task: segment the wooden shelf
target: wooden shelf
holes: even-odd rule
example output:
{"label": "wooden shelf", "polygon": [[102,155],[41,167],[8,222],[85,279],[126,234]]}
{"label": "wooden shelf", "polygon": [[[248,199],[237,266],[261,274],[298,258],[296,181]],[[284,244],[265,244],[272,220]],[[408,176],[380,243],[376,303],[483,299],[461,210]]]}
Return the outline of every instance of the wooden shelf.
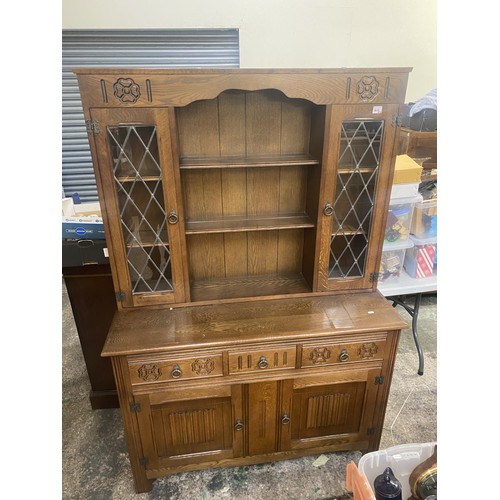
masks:
{"label": "wooden shelf", "polygon": [[191,283],[191,297],[192,301],[202,301],[274,295],[302,293],[311,292],[311,288],[304,279],[302,275],[274,275],[270,276],[245,276],[238,278],[201,281]]}
{"label": "wooden shelf", "polygon": [[353,165],[354,166],[343,166],[337,170],[338,175],[339,174],[350,174],[354,172],[365,173],[373,173],[373,171],[377,168],[376,166],[372,167],[363,167],[357,168]]}
{"label": "wooden shelf", "polygon": [[279,166],[277,167],[298,166],[312,166],[319,165],[319,161],[311,156],[303,154],[298,154],[294,155],[278,155],[258,156],[242,157],[244,156],[212,157],[201,158],[189,157],[180,158],[180,169],[192,169],[245,168],[249,167],[254,168]]}
{"label": "wooden shelf", "polygon": [[366,235],[366,232],[361,229],[353,227],[355,226],[344,225],[343,229],[341,233],[339,233],[339,226],[336,224],[334,224],[331,235],[333,236],[331,237],[340,237],[346,235]]}
{"label": "wooden shelf", "polygon": [[186,234],[200,234],[215,233],[236,232],[259,231],[286,229],[312,228],[316,226],[307,214],[287,214],[285,215],[255,216],[256,217],[238,216],[215,218],[211,220],[195,220],[191,219],[186,221]]}
{"label": "wooden shelf", "polygon": [[147,294],[153,293],[172,292],[172,287],[167,284],[163,278],[162,278],[155,291],[154,288],[156,286],[158,279],[155,279],[145,279],[146,282],[154,292],[151,292],[148,288],[143,282],[143,279],[139,284],[134,294],[135,295],[146,293]]}
{"label": "wooden shelf", "polygon": [[129,234],[126,240],[126,247],[130,248],[131,247],[135,248],[157,246],[169,246],[166,230],[163,230],[160,235],[161,239],[161,242],[156,241],[155,236],[149,231],[141,231],[135,235],[139,242],[135,241]]}
{"label": "wooden shelf", "polygon": [[117,176],[116,179],[121,183],[130,183],[136,181],[148,182],[161,181],[162,177],[158,175],[147,175],[145,176],[138,175],[134,176]]}

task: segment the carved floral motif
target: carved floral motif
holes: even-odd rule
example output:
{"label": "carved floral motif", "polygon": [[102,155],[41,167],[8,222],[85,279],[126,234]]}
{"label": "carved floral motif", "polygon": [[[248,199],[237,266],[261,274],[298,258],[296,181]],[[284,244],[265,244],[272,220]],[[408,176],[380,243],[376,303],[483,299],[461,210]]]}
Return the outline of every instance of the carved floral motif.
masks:
{"label": "carved floral motif", "polygon": [[312,351],[310,355],[310,358],[314,364],[322,363],[326,362],[331,355],[331,353],[329,349],[325,347],[317,347],[312,350]]}
{"label": "carved floral motif", "polygon": [[215,369],[215,364],[213,360],[209,358],[205,359],[196,359],[192,364],[192,371],[198,375],[206,375],[211,373]]}
{"label": "carved floral motif", "polygon": [[365,102],[369,102],[373,100],[377,95],[379,91],[379,83],[374,76],[364,76],[357,84],[357,93],[361,100]]}
{"label": "carved floral motif", "polygon": [[114,94],[121,102],[126,103],[134,103],[138,100],[141,95],[139,85],[134,82],[131,78],[119,78],[113,87],[114,89]]}
{"label": "carved floral motif", "polygon": [[141,366],[138,370],[138,376],[143,380],[149,382],[158,380],[162,373],[160,368],[154,364],[146,364]]}
{"label": "carved floral motif", "polygon": [[369,343],[368,343],[361,345],[363,346],[358,349],[358,354],[360,358],[365,359],[371,358],[376,354],[378,350],[378,346],[373,342]]}

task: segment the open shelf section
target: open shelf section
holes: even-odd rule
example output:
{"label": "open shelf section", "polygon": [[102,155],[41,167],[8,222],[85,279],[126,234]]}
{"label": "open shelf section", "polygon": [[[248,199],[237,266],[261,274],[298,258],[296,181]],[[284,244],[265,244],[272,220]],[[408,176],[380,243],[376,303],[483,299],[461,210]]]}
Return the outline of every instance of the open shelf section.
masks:
{"label": "open shelf section", "polygon": [[186,221],[186,234],[196,234],[219,233],[232,232],[257,231],[283,229],[290,229],[311,228],[316,226],[310,218],[310,217],[304,214],[288,214],[290,215],[256,216],[253,217],[239,216],[215,218],[211,220],[190,220]]}
{"label": "open shelf section", "polygon": [[191,283],[191,300],[196,301],[214,300],[286,294],[305,293],[312,291],[302,275],[266,275],[264,276],[246,276],[239,278],[234,278],[204,281],[199,281]]}
{"label": "open shelf section", "polygon": [[261,167],[272,167],[277,166],[281,167],[294,166],[313,166],[318,165],[320,161],[307,154],[289,154],[287,155],[246,156],[224,156],[200,158],[190,157],[184,157],[180,159],[180,169],[187,169],[233,168]]}

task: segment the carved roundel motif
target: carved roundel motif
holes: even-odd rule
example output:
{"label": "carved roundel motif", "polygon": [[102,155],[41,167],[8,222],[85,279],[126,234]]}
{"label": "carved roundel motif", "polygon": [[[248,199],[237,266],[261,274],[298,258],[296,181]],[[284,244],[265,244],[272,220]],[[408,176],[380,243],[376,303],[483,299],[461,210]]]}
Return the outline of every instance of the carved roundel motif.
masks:
{"label": "carved roundel motif", "polygon": [[363,346],[358,349],[358,354],[360,358],[364,359],[368,359],[373,357],[377,352],[378,351],[378,347],[375,343],[371,342],[372,343],[368,343],[361,345]]}
{"label": "carved roundel motif", "polygon": [[310,358],[314,364],[322,363],[326,362],[331,355],[331,353],[329,349],[325,347],[317,347],[313,349],[313,350],[310,354]]}
{"label": "carved roundel motif", "polygon": [[146,364],[139,367],[138,374],[141,379],[148,382],[157,380],[161,375],[161,369],[154,364]]}
{"label": "carved roundel motif", "polygon": [[211,373],[215,369],[215,364],[213,360],[209,358],[205,359],[196,359],[192,364],[192,371],[199,375],[206,375]]}
{"label": "carved roundel motif", "polygon": [[379,90],[379,83],[374,76],[365,76],[357,83],[357,93],[361,100],[365,102],[369,102],[373,100],[378,94]]}
{"label": "carved roundel motif", "polygon": [[138,100],[141,95],[139,85],[134,82],[131,78],[119,78],[113,87],[114,89],[114,94],[121,102],[126,103],[134,103]]}

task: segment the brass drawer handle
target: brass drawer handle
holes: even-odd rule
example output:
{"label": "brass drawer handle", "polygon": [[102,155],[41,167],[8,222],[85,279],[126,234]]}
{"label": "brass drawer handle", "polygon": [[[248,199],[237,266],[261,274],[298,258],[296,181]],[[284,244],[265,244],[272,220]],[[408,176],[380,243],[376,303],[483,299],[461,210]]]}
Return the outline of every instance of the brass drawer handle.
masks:
{"label": "brass drawer handle", "polygon": [[284,413],[282,417],[281,421],[283,425],[286,425],[290,423],[290,418],[288,414],[289,413]]}
{"label": "brass drawer handle", "polygon": [[243,422],[239,419],[237,419],[234,427],[236,431],[239,431],[243,429],[244,427],[244,426]]}
{"label": "brass drawer handle", "polygon": [[332,205],[330,204],[332,203],[326,203],[326,204],[323,210],[323,214],[326,216],[330,216],[333,214],[334,210]]}
{"label": "brass drawer handle", "polygon": [[172,378],[178,379],[179,378],[182,376],[182,371],[179,365],[175,364],[172,369],[171,374]]}
{"label": "brass drawer handle", "polygon": [[341,362],[345,362],[349,360],[349,355],[347,349],[342,349],[340,355],[339,354],[339,359]]}
{"label": "brass drawer handle", "polygon": [[268,368],[269,364],[265,356],[261,356],[260,360],[259,358],[258,366],[260,369],[264,369]]}
{"label": "brass drawer handle", "polygon": [[173,225],[178,223],[179,219],[179,218],[176,212],[173,209],[169,211],[167,218],[168,223]]}

